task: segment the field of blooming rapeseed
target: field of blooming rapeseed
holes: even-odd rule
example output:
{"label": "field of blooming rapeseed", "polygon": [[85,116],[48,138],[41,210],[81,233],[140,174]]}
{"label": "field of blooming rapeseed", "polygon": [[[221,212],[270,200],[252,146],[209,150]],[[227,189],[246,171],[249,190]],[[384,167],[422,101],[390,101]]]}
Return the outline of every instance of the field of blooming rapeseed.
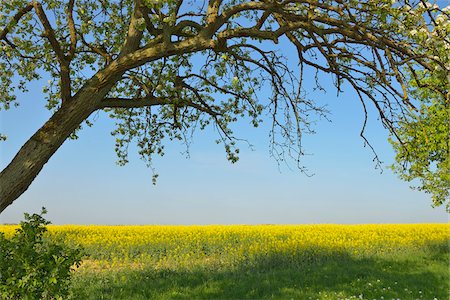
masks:
{"label": "field of blooming rapeseed", "polygon": [[[75,271],[72,292],[75,299],[179,299],[206,298],[237,299],[241,298],[348,299],[449,299],[449,224],[418,224],[414,225],[281,225],[147,226],[49,226],[49,238],[71,244],[81,244],[85,249],[86,257],[81,267]],[[15,226],[0,226],[0,231],[9,234],[13,233]]]}

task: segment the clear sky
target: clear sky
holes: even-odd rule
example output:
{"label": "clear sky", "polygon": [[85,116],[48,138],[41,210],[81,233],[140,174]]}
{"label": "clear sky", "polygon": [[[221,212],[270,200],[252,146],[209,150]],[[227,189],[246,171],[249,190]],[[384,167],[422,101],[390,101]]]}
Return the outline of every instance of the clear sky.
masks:
{"label": "clear sky", "polygon": [[[329,105],[331,123],[323,120],[316,125],[317,134],[305,136],[303,142],[306,152],[311,154],[303,158],[303,162],[315,176],[308,177],[296,169],[279,166],[269,155],[268,131],[266,126],[254,130],[249,124],[240,123],[237,135],[248,139],[254,146],[254,152],[242,143],[240,161],[233,165],[226,160],[223,147],[215,144],[212,130],[198,131],[190,149],[190,159],[180,153],[185,149],[177,143],[168,143],[166,156],[155,159],[154,165],[159,175],[157,186],[151,184],[152,171],[130,150],[130,163],[124,167],[115,165],[114,138],[110,135],[114,122],[103,113],[98,114],[94,127],[83,129],[77,141],[67,141],[50,160],[26,192],[0,215],[0,223],[11,223],[21,221],[24,212],[38,212],[43,205],[49,210],[47,218],[56,224],[72,223],[83,224],[280,224],[331,223],[403,223],[448,222],[448,215],[443,207],[431,208],[430,196],[410,189],[408,184],[397,178],[386,166],[392,163],[394,154],[387,141],[387,132],[380,125],[373,111],[367,131],[368,137],[385,163],[384,172],[376,171],[371,150],[365,146],[358,134],[363,121],[363,111],[355,94],[349,88],[337,98],[335,89],[330,87],[327,93],[311,93],[313,98]],[[49,117],[41,91],[42,82],[32,82],[29,94],[19,96],[20,107],[0,112],[0,132],[8,135],[8,140],[0,144],[0,168],[4,168],[23,144]],[[331,86],[331,82],[323,76],[324,86]]]}

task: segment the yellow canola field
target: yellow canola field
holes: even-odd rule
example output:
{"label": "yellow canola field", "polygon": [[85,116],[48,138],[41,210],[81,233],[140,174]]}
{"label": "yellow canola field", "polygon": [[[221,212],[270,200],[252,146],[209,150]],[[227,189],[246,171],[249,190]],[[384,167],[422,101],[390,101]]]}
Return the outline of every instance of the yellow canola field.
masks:
{"label": "yellow canola field", "polygon": [[[111,246],[122,248],[163,245],[173,248],[194,248],[205,245],[230,248],[234,249],[238,244],[266,249],[288,249],[310,247],[337,249],[361,249],[394,248],[406,246],[418,246],[434,242],[442,242],[450,239],[450,224],[394,224],[390,225],[187,225],[121,225],[117,226],[99,225],[52,225],[48,226],[50,238],[62,239],[80,244],[87,247],[97,245],[106,247]],[[7,237],[12,235],[18,226],[10,225],[0,225],[0,232],[4,232]]]}
{"label": "yellow canola field", "polygon": [[[394,255],[408,251],[414,252],[438,245],[448,245],[450,239],[449,232],[450,224],[394,224],[390,225],[241,225],[171,226],[149,225],[140,226],[52,225],[48,226],[50,238],[68,243],[79,244],[83,246],[91,261],[102,262],[111,266],[131,262],[140,265],[151,263],[162,266],[172,265],[189,267],[197,263],[229,264],[236,264],[246,260],[262,258],[269,256],[279,256],[285,259],[300,257],[305,260],[342,254],[355,256]],[[17,226],[0,225],[0,232],[4,232],[7,236],[11,236]]]}

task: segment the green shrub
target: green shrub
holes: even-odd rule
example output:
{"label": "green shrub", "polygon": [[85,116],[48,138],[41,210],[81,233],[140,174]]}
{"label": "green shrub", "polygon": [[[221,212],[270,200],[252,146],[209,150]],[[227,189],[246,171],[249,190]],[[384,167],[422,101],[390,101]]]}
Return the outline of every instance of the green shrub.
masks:
{"label": "green shrub", "polygon": [[3,233],[0,233],[0,299],[56,299],[67,298],[69,291],[69,284],[71,272],[74,266],[79,266],[81,261],[82,253],[80,249],[68,247],[67,245],[55,243],[48,239],[45,234],[47,230],[46,225],[51,224],[41,216],[47,212],[43,207],[41,214],[36,214],[30,215],[25,212],[25,221],[22,221],[14,236],[8,240]]}

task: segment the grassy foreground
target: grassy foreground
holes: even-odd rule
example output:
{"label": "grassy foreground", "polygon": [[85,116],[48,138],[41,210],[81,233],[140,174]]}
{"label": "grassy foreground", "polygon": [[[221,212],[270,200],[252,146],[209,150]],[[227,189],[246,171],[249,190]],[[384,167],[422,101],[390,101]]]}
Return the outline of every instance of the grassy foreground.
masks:
{"label": "grassy foreground", "polygon": [[[422,224],[417,225],[276,225],[246,226],[242,225],[222,226],[49,226],[49,238],[70,243],[81,244],[85,249],[87,256],[82,265],[74,274],[72,289],[73,299],[240,299],[244,298],[259,299],[271,298],[298,299],[449,299],[449,224]],[[0,226],[0,231],[12,233],[14,226]]]}

